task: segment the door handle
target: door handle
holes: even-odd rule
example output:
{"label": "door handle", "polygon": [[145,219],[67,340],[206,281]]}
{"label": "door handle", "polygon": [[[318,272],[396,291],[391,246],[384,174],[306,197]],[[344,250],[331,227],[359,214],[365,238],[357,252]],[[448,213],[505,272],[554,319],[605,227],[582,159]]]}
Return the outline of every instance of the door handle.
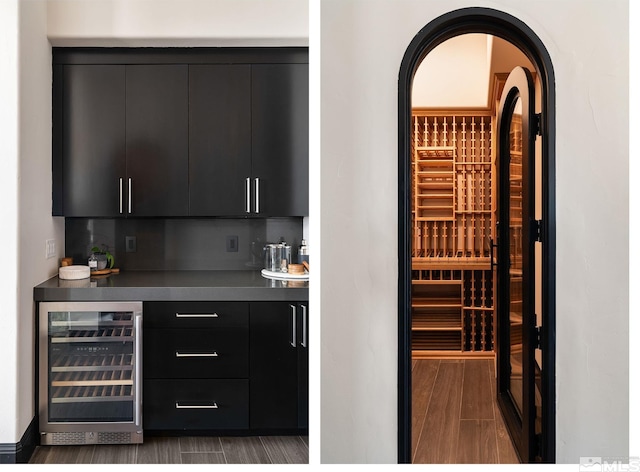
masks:
{"label": "door handle", "polygon": [[248,176],[245,181],[245,212],[250,214],[251,210],[251,196],[250,183],[250,179]]}
{"label": "door handle", "polygon": [[290,305],[292,312],[292,339],[290,343],[292,347],[296,348],[296,308],[294,305]]}
{"label": "door handle", "polygon": [[255,178],[254,181],[255,201],[255,205],[254,212],[259,214],[260,210],[260,195],[259,178]]}
{"label": "door handle", "polygon": [[305,305],[301,305],[302,309],[302,317],[303,329],[301,346],[305,348],[307,347],[307,306]]}
{"label": "door handle", "polygon": [[131,214],[132,212],[132,178],[129,178],[128,181],[128,213]]}
{"label": "door handle", "polygon": [[122,214],[123,212],[123,178],[119,178],[119,213]]}
{"label": "door handle", "polygon": [[490,266],[492,273],[495,266],[496,266],[494,258],[494,248],[498,248],[498,244],[493,242],[495,241],[490,236],[489,240],[490,250]]}

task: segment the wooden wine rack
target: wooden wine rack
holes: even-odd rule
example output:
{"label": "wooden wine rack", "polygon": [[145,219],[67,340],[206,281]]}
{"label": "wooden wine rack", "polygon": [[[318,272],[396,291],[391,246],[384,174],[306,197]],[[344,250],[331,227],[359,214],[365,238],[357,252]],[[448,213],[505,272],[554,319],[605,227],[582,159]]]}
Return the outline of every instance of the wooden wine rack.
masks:
{"label": "wooden wine rack", "polygon": [[467,112],[440,110],[413,110],[412,181],[413,191],[412,208],[413,230],[412,265],[412,348],[414,357],[491,355],[494,348],[494,282],[491,261],[491,240],[495,232],[494,145],[493,141],[494,121],[489,110]]}

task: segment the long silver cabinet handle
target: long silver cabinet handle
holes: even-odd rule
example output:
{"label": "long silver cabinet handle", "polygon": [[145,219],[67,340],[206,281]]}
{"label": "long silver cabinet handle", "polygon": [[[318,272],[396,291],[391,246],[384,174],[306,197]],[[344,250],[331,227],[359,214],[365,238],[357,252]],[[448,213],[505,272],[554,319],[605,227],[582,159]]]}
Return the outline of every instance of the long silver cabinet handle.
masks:
{"label": "long silver cabinet handle", "polygon": [[245,209],[246,213],[250,213],[251,211],[251,190],[250,188],[251,186],[249,177],[247,177],[245,181]]}
{"label": "long silver cabinet handle", "polygon": [[180,358],[199,357],[219,357],[217,352],[215,351],[211,352],[195,353],[184,353],[177,351],[175,353],[176,358]]}
{"label": "long silver cabinet handle", "polygon": [[260,197],[259,182],[259,178],[255,178],[254,180],[255,188],[254,187],[255,193],[255,205],[254,212],[259,214],[260,210]]}
{"label": "long silver cabinet handle", "polygon": [[290,342],[291,346],[295,348],[296,346],[296,308],[294,305],[290,305],[292,313],[292,341]]}
{"label": "long silver cabinet handle", "polygon": [[307,306],[305,305],[301,305],[302,309],[302,314],[303,332],[302,336],[303,336],[302,342],[300,343],[302,347],[306,348],[307,346]]}
{"label": "long silver cabinet handle", "polygon": [[212,402],[214,403],[210,405],[182,405],[178,402],[175,403],[175,408],[178,409],[218,409],[218,406],[216,402]]}
{"label": "long silver cabinet handle", "polygon": [[185,314],[181,313],[175,313],[175,317],[178,318],[217,318],[220,316],[216,313],[212,313],[210,314],[204,313],[203,314],[191,313]]}
{"label": "long silver cabinet handle", "polygon": [[123,212],[123,178],[119,178],[119,213],[122,214]]}
{"label": "long silver cabinet handle", "polygon": [[135,393],[135,420],[137,428],[142,428],[142,413],[141,409],[142,401],[142,313],[139,312],[135,314]]}
{"label": "long silver cabinet handle", "polygon": [[128,181],[128,213],[131,214],[132,212],[132,178],[129,178]]}

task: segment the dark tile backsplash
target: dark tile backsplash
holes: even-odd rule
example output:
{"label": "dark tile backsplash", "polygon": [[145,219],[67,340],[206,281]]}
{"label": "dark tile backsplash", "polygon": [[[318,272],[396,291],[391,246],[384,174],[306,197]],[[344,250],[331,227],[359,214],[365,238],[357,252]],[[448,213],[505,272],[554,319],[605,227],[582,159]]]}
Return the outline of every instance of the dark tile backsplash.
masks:
{"label": "dark tile backsplash", "polygon": [[[296,256],[298,247],[302,238],[303,218],[231,219],[110,219],[65,218],[65,257],[73,257],[74,263],[86,265],[91,247],[105,245],[114,256],[115,266],[125,270],[244,270],[259,269],[264,266],[263,249],[265,244],[284,240],[292,246],[292,259]],[[238,252],[226,252],[226,236],[238,236]],[[136,252],[125,252],[125,236],[136,236]]]}

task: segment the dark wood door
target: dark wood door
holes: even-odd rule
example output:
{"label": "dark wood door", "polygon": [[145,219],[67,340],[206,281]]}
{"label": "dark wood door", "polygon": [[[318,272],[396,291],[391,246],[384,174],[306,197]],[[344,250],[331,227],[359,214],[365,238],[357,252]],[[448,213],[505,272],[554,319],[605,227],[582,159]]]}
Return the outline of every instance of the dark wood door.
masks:
{"label": "dark wood door", "polygon": [[246,196],[251,175],[251,65],[189,65],[189,194],[190,216],[237,216],[249,213],[250,196]]}
{"label": "dark wood door", "polygon": [[298,427],[298,360],[297,311],[294,304],[283,302],[253,302],[250,306],[250,425],[251,429],[294,429]]}
{"label": "dark wood door", "polygon": [[188,65],[126,65],[126,107],[127,197],[127,216],[188,216]]}
{"label": "dark wood door", "polygon": [[65,65],[63,69],[62,118],[62,183],[57,185],[62,186],[62,215],[72,217],[112,217],[120,215],[123,210],[121,179],[125,179],[125,65]]}
{"label": "dark wood door", "polygon": [[308,216],[308,64],[261,64],[252,66],[251,94],[252,100],[251,131],[252,153],[252,212],[265,216]]}
{"label": "dark wood door", "polygon": [[535,312],[536,284],[540,284],[539,273],[535,267],[535,246],[538,235],[535,217],[535,153],[536,125],[534,88],[531,72],[518,66],[510,74],[505,84],[500,103],[498,119],[499,218],[497,280],[497,386],[498,402],[508,428],[522,462],[533,462],[543,459],[539,446],[542,442],[541,415],[543,401],[540,386],[541,358],[537,336],[538,321]]}

